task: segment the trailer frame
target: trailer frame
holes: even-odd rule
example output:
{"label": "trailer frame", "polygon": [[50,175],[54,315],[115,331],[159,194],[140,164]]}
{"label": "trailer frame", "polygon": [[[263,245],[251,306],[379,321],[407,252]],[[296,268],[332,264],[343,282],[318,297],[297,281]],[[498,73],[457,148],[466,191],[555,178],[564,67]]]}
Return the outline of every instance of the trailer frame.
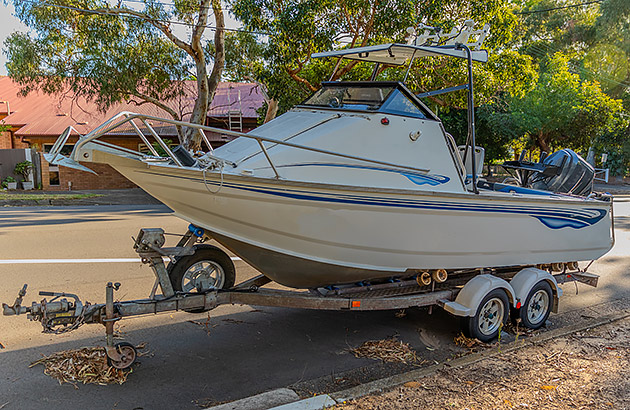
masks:
{"label": "trailer frame", "polygon": [[[120,288],[120,283],[107,282],[105,304],[85,304],[73,293],[40,291],[39,296],[53,297],[50,301],[33,302],[30,306],[23,306],[22,301],[27,289],[26,283],[11,306],[3,303],[3,315],[27,315],[30,320],[41,322],[45,333],[65,333],[76,329],[84,324],[102,324],[106,331],[106,350],[109,364],[120,369],[130,368],[137,356],[136,347],[126,342],[114,344],[114,323],[124,318],[177,311],[199,312],[212,310],[221,305],[230,304],[322,310],[353,310],[357,311],[388,310],[439,306],[456,316],[462,316],[466,319],[478,320],[484,297],[497,289],[504,290],[509,300],[509,309],[503,315],[516,311],[527,301],[529,292],[538,282],[547,281],[554,290],[554,303],[546,308],[557,312],[558,298],[563,292],[556,285],[573,281],[597,287],[598,276],[580,269],[576,262],[535,267],[530,265],[448,272],[441,270],[430,272],[407,270],[405,279],[393,278],[388,282],[373,284],[365,282],[352,285],[327,287],[307,290],[286,290],[262,288],[273,281],[262,274],[237,284],[228,289],[199,289],[195,292],[175,292],[169,273],[180,258],[195,253],[194,245],[210,239],[202,228],[191,225],[175,247],[165,247],[164,231],[160,228],[142,228],[134,242],[134,248],[144,263],[150,265],[155,275],[156,280],[148,298],[114,302],[114,292]],[[524,284],[514,290],[508,281],[518,275],[527,279],[530,272],[536,279],[514,281]],[[490,324],[497,325],[496,318],[490,317]],[[165,265],[165,257],[172,263]],[[158,286],[163,294],[156,294]]]}

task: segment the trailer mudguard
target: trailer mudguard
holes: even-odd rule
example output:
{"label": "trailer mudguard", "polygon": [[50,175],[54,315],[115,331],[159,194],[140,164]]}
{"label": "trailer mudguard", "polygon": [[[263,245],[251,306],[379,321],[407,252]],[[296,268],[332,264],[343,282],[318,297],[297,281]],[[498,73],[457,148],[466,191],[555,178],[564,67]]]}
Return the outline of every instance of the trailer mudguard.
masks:
{"label": "trailer mudguard", "polygon": [[557,282],[553,275],[546,271],[531,267],[520,270],[510,281],[510,284],[514,290],[516,297],[516,307],[519,307],[518,303],[523,304],[532,288],[540,281],[545,280],[549,283],[552,289],[554,297],[552,309],[552,312],[557,313],[559,302],[559,297],[563,295],[563,290],[559,287]]}
{"label": "trailer mudguard", "polygon": [[475,315],[482,300],[489,292],[500,288],[505,290],[509,301],[512,306],[516,305],[515,293],[511,285],[505,280],[489,274],[483,274],[476,276],[466,283],[464,287],[458,294],[455,301],[444,302],[443,308],[448,312],[456,316],[471,317]]}

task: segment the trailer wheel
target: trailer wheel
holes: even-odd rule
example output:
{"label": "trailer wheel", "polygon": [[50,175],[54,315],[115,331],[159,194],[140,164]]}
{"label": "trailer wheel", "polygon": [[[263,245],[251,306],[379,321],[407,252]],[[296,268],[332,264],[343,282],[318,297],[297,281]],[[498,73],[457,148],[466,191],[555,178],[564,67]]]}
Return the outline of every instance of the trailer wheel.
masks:
{"label": "trailer wheel", "polygon": [[168,270],[172,286],[175,291],[188,292],[205,291],[215,289],[227,289],[233,287],[235,280],[235,267],[229,256],[219,248],[210,245],[200,244],[193,247],[194,253],[177,259],[174,264],[169,265]]}
{"label": "trailer wheel", "polygon": [[505,291],[501,289],[494,289],[483,298],[474,316],[463,318],[463,329],[465,334],[469,337],[478,339],[483,342],[488,342],[497,337],[503,324],[507,321],[509,309],[509,304],[507,295]]}
{"label": "trailer wheel", "polygon": [[131,343],[125,342],[120,342],[115,345],[116,350],[121,356],[120,360],[116,361],[107,356],[107,364],[112,367],[122,370],[129,368],[135,361],[137,357],[137,352],[135,347]]}
{"label": "trailer wheel", "polygon": [[545,280],[541,280],[532,288],[527,297],[524,304],[516,311],[524,326],[531,329],[537,329],[543,326],[547,319],[550,313],[553,301],[553,294],[550,284]]}

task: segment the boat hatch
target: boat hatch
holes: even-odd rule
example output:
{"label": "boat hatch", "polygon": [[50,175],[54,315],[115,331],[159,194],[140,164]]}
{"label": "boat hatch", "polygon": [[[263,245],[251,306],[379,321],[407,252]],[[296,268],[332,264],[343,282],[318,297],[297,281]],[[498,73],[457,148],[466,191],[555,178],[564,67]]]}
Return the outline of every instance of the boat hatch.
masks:
{"label": "boat hatch", "polygon": [[415,101],[399,88],[398,83],[356,83],[328,82],[323,84],[322,88],[300,105],[302,106],[324,108],[332,108],[336,110],[344,110],[378,112],[424,119],[433,117],[421,103]]}

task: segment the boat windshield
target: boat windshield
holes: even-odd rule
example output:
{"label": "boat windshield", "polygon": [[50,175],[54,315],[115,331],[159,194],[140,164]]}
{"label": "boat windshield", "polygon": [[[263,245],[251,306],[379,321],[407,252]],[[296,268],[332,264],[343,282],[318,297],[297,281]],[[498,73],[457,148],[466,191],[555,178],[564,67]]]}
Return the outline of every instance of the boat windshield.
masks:
{"label": "boat windshield", "polygon": [[332,86],[325,86],[308,99],[301,105],[324,107],[330,107],[339,109],[360,110],[365,110],[374,111],[378,110],[393,90],[394,86],[376,87],[361,87],[353,86],[336,85]]}
{"label": "boat windshield", "polygon": [[325,86],[300,105],[352,110],[367,111],[375,112],[374,111],[418,118],[427,118],[427,114],[423,109],[410,99],[402,92],[394,86],[379,86],[365,87],[349,85],[323,85]]}

